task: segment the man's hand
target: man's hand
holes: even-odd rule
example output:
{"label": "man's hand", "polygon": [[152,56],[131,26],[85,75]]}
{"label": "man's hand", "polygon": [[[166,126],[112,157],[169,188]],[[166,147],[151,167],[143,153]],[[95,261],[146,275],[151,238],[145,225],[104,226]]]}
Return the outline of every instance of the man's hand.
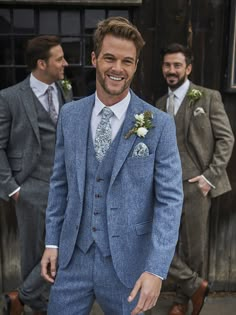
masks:
{"label": "man's hand", "polygon": [[198,185],[201,191],[204,196],[207,196],[208,193],[211,189],[211,187],[204,178],[203,176],[197,176],[188,180],[191,183],[198,182]]}
{"label": "man's hand", "polygon": [[58,253],[58,249],[56,248],[46,248],[43,255],[41,262],[41,276],[47,281],[53,284],[56,276],[57,263]]}
{"label": "man's hand", "polygon": [[20,193],[20,191],[17,191],[16,193],[11,196],[11,198],[15,200],[16,202],[18,200]]}
{"label": "man's hand", "polygon": [[131,315],[135,315],[148,310],[154,307],[155,306],[159,296],[162,284],[162,280],[158,277],[154,275],[147,272],[144,272],[137,281],[135,285],[128,298],[128,302],[129,302],[133,301],[139,291],[140,291],[140,296],[138,302],[136,306],[133,310],[131,314]]}

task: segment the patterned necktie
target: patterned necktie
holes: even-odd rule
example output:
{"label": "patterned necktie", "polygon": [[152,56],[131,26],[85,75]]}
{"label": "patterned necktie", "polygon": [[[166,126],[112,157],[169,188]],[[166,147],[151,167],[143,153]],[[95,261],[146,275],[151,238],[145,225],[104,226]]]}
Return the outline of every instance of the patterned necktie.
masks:
{"label": "patterned necktie", "polygon": [[172,91],[169,95],[169,103],[167,111],[170,115],[174,116],[175,114],[175,96],[173,92]]}
{"label": "patterned necktie", "polygon": [[56,111],[56,109],[53,103],[53,87],[51,86],[49,86],[46,92],[47,94],[48,99],[48,103],[49,115],[54,124],[56,125],[58,117],[58,115]]}
{"label": "patterned necktie", "polygon": [[104,107],[102,111],[102,115],[101,120],[97,127],[96,131],[95,140],[95,147],[96,157],[99,162],[101,162],[107,151],[108,150],[111,143],[112,136],[112,132],[110,119],[113,114],[112,110],[108,107]]}

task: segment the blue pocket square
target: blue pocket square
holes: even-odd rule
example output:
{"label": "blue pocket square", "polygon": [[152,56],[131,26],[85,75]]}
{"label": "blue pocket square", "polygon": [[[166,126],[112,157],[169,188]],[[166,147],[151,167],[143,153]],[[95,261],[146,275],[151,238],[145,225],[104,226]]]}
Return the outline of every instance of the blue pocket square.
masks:
{"label": "blue pocket square", "polygon": [[149,156],[149,150],[145,143],[139,142],[141,143],[138,143],[135,147],[133,152],[132,157],[144,157]]}

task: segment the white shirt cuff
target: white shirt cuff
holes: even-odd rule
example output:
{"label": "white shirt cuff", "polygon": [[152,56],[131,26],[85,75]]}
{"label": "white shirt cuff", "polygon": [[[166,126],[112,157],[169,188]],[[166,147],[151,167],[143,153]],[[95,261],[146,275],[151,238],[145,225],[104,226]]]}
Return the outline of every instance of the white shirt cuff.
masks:
{"label": "white shirt cuff", "polygon": [[46,248],[58,248],[58,246],[54,245],[46,245]]}
{"label": "white shirt cuff", "polygon": [[162,280],[164,280],[164,278],[160,276],[155,274],[148,271],[146,271],[146,272],[155,276],[161,279]]}
{"label": "white shirt cuff", "polygon": [[204,175],[201,175],[202,179],[203,177],[204,179],[211,187],[215,189],[216,187],[209,181],[208,181]]}
{"label": "white shirt cuff", "polygon": [[14,194],[20,190],[20,187],[18,187],[18,188],[8,195],[10,197],[14,195]]}

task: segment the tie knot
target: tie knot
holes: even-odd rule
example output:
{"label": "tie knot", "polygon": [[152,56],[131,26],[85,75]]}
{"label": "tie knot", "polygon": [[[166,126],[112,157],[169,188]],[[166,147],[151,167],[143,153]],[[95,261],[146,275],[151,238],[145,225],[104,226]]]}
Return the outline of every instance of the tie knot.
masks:
{"label": "tie knot", "polygon": [[113,115],[113,111],[108,107],[104,107],[102,111],[102,119],[108,120]]}
{"label": "tie knot", "polygon": [[53,86],[48,86],[47,90],[46,91],[47,93],[51,93],[53,90],[54,89]]}

